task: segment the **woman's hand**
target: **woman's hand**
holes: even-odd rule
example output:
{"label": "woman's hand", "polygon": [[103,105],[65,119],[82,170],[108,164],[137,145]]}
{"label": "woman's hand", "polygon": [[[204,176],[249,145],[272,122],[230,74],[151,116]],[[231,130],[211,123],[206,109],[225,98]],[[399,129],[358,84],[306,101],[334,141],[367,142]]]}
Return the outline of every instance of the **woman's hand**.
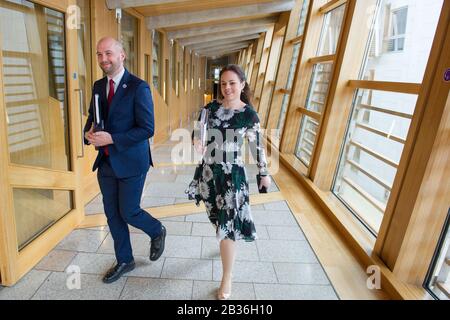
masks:
{"label": "woman's hand", "polygon": [[267,191],[268,190],[271,184],[271,180],[270,176],[262,176],[260,181],[260,185],[258,187],[260,190],[262,187],[266,187]]}
{"label": "woman's hand", "polygon": [[194,148],[196,152],[202,155],[204,155],[206,151],[206,147],[204,147],[199,139],[195,139],[194,137]]}

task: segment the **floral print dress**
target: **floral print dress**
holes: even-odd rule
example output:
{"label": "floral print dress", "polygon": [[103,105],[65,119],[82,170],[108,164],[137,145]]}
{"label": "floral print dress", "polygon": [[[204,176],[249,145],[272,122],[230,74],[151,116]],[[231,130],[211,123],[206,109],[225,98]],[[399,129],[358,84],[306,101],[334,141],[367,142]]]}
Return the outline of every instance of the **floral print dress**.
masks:
{"label": "floral print dress", "polygon": [[[209,219],[217,228],[217,237],[219,241],[224,239],[254,241],[257,237],[249,203],[249,186],[242,153],[243,146],[247,147],[244,151],[249,149],[257,163],[260,175],[264,176],[268,174],[266,157],[262,142],[259,118],[252,106],[248,105],[236,110],[227,109],[217,102],[213,102],[204,107],[209,109],[207,148],[201,164],[201,170],[198,171],[194,193],[198,205],[200,201],[204,202]],[[199,128],[195,126],[193,136],[199,138],[200,134]],[[248,145],[244,145],[244,141],[248,141]]]}

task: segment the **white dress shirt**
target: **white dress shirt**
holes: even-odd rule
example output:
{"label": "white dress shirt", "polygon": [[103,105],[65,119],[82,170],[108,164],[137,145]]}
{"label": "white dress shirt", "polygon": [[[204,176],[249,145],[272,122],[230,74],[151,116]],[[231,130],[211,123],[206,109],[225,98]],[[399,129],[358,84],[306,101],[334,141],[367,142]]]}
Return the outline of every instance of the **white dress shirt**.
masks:
{"label": "white dress shirt", "polygon": [[[125,68],[122,68],[122,71],[113,78],[112,79],[114,82],[114,93],[116,93],[120,82],[125,72]],[[106,98],[108,98],[109,92],[109,83],[111,78],[108,75],[107,79],[106,92]]]}

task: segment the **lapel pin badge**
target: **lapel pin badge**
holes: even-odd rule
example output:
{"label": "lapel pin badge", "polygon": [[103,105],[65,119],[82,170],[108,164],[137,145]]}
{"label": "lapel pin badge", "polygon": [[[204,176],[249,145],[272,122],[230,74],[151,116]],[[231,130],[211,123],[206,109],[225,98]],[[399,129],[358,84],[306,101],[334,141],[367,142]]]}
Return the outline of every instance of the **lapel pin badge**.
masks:
{"label": "lapel pin badge", "polygon": [[127,87],[126,83],[125,85],[124,83],[122,87],[124,88],[122,89],[124,89],[128,88]]}

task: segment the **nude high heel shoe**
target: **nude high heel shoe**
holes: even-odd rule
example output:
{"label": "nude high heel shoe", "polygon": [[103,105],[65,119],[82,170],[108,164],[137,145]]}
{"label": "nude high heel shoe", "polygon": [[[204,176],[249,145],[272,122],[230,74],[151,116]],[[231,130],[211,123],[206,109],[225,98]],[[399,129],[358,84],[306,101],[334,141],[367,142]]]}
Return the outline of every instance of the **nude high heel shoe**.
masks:
{"label": "nude high heel shoe", "polygon": [[220,300],[228,300],[231,296],[231,283],[230,286],[230,292],[226,293],[226,292],[221,291],[221,287],[220,286],[218,290],[217,291],[217,299]]}

